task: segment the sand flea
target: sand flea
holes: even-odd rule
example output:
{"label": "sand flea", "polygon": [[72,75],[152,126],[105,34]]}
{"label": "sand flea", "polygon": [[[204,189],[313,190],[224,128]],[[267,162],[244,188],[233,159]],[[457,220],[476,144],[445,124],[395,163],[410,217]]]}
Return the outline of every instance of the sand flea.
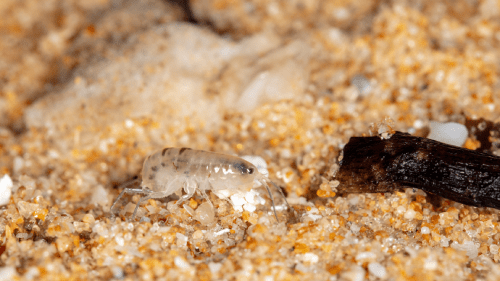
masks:
{"label": "sand flea", "polygon": [[186,194],[180,197],[176,204],[179,205],[193,196],[197,190],[212,206],[212,204],[205,192],[209,190],[216,193],[220,197],[218,191],[231,190],[238,190],[249,191],[257,183],[262,184],[267,190],[272,201],[274,214],[278,220],[273,196],[268,185],[270,183],[278,189],[288,205],[282,190],[266,177],[260,173],[255,165],[239,157],[218,153],[187,148],[165,148],[148,156],[144,162],[142,172],[142,181],[141,188],[125,188],[116,199],[111,208],[111,212],[124,193],[144,194],[135,207],[132,217],[134,219],[140,204],[150,199],[164,198],[179,191],[183,188]]}

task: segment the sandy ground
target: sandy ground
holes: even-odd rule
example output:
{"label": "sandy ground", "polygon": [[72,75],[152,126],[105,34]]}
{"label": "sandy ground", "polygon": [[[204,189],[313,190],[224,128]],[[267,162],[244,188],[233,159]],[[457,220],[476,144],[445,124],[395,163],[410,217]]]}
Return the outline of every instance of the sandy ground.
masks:
{"label": "sandy ground", "polygon": [[[499,122],[500,4],[495,1],[328,1],[192,0],[187,11],[176,2],[148,1],[24,1],[7,0],[0,7],[0,157],[0,280],[441,280],[497,280],[500,276],[500,230],[498,209],[471,207],[447,200],[435,205],[427,194],[415,188],[386,193],[338,195],[339,182],[335,177],[342,149],[351,136],[369,135],[372,123],[389,122],[393,129],[425,137],[431,121],[463,123],[478,118]],[[245,185],[219,179],[217,183],[241,194],[225,199],[214,192],[207,192],[213,207],[198,193],[182,206],[176,206],[177,195],[141,204],[136,220],[130,218],[140,195],[125,195],[112,213],[111,207],[126,182],[139,175],[147,156],[166,147],[187,147],[226,154],[259,156],[267,166],[268,178],[282,188],[292,209],[288,209],[278,190],[272,188],[279,221],[274,218],[271,199],[264,188],[256,186],[255,192],[245,193]],[[480,142],[470,134],[463,147],[480,149]],[[498,154],[498,138],[491,138],[491,154]],[[183,159],[193,164],[204,155]],[[213,157],[206,161],[219,164],[221,158]]]}

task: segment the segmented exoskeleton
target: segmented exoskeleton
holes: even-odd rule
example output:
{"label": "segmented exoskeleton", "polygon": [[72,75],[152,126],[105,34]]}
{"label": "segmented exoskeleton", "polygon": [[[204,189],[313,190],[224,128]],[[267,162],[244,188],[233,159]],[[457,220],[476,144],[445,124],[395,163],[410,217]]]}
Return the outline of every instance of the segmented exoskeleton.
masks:
{"label": "segmented exoskeleton", "polygon": [[187,148],[165,148],[148,156],[143,164],[141,188],[125,188],[116,199],[111,208],[111,212],[124,193],[138,193],[147,195],[140,199],[135,208],[132,217],[134,219],[140,204],[150,199],[164,198],[184,188],[185,194],[175,203],[178,205],[190,198],[198,191],[211,204],[206,192],[210,190],[214,192],[222,190],[250,190],[256,181],[260,183],[267,189],[272,201],[274,214],[278,220],[273,196],[267,183],[273,184],[281,193],[288,207],[288,203],[281,189],[266,177],[262,175],[252,163],[238,157],[224,154]]}

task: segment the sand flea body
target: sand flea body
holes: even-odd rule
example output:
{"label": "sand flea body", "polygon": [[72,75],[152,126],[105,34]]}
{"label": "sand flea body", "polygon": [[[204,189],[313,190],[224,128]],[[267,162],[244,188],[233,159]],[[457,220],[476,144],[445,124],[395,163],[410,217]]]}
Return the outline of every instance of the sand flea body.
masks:
{"label": "sand flea body", "polygon": [[150,199],[164,198],[175,193],[183,188],[186,194],[180,197],[176,204],[179,205],[193,196],[197,190],[211,205],[211,203],[205,191],[217,192],[223,190],[236,190],[249,191],[256,182],[261,183],[267,190],[272,201],[274,213],[277,218],[273,195],[270,190],[268,183],[273,184],[286,199],[280,188],[259,172],[255,165],[239,157],[218,153],[187,148],[165,148],[148,156],[144,162],[142,172],[142,188],[125,188],[116,199],[111,208],[111,212],[124,193],[133,193],[146,194],[138,202],[132,216],[133,220],[140,204]]}

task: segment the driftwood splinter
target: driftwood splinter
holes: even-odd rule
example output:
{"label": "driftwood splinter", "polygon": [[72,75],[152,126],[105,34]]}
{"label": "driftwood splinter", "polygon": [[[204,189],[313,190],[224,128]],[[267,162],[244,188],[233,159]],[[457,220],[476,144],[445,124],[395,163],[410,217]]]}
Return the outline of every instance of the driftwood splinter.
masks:
{"label": "driftwood splinter", "polygon": [[406,187],[415,188],[461,203],[477,207],[489,207],[500,209],[500,158],[492,155],[446,144],[426,138],[412,136],[407,133],[397,132],[388,139],[382,139],[378,136],[370,137],[352,137],[345,147],[343,157],[340,163],[340,169],[336,177],[340,182],[338,189],[340,193],[387,192]]}

